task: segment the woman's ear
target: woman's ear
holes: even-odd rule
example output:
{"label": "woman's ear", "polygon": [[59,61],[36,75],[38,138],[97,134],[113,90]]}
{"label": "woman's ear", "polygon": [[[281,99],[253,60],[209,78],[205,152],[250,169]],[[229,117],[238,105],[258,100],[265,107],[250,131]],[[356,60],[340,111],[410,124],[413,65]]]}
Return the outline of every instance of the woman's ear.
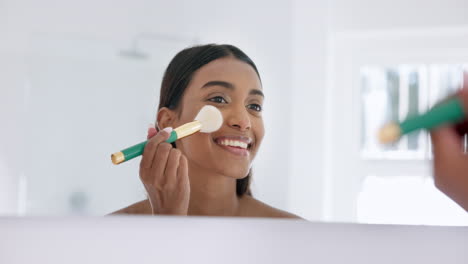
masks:
{"label": "woman's ear", "polygon": [[164,108],[159,109],[157,116],[157,122],[159,129],[163,129],[167,127],[173,127],[173,125],[175,121],[176,113],[168,108],[166,107],[162,107]]}

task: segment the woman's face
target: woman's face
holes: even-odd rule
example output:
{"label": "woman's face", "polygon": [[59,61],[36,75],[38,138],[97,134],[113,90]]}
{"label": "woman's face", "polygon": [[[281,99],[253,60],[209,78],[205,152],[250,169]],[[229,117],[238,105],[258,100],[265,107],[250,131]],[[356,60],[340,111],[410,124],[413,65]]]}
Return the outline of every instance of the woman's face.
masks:
{"label": "woman's face", "polygon": [[223,124],[218,131],[211,133],[197,133],[176,142],[177,146],[186,156],[190,165],[213,171],[220,174],[238,179],[247,175],[264,135],[264,127],[262,117],[263,94],[261,84],[258,76],[254,69],[248,64],[232,57],[226,57],[210,62],[195,72],[189,85],[185,91],[180,104],[176,111],[175,121],[172,125],[176,127],[193,120],[201,108],[205,105],[212,105],[218,108],[223,116]]}

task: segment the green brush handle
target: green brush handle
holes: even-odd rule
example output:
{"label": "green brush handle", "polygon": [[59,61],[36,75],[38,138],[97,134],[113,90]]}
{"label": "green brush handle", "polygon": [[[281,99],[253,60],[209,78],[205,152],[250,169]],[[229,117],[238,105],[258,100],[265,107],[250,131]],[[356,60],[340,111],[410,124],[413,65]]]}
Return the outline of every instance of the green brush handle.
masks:
{"label": "green brush handle", "polygon": [[452,123],[456,123],[461,121],[465,118],[465,114],[461,100],[457,97],[453,97],[455,98],[450,99],[445,102],[435,106],[427,112],[421,115],[409,118],[404,121],[400,123],[401,135],[407,134],[413,131],[420,129],[425,129],[430,130],[434,128],[445,124]]}
{"label": "green brush handle", "polygon": [[[144,149],[148,141],[145,141],[125,149],[121,151],[123,154],[125,158],[125,161],[127,161],[139,156],[143,154]],[[176,131],[173,130],[170,135],[169,139],[166,140],[167,143],[172,143],[176,141],[178,137]]]}

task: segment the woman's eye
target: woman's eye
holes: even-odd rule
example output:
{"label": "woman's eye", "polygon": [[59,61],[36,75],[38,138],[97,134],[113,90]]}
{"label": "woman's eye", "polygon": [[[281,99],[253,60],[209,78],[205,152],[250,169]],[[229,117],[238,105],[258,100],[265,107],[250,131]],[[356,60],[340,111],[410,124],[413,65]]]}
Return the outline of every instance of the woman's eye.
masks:
{"label": "woman's eye", "polygon": [[255,111],[260,112],[262,111],[262,106],[258,104],[251,104],[247,106],[249,110],[250,109],[251,109]]}
{"label": "woman's eye", "polygon": [[220,96],[215,96],[217,97],[210,98],[209,101],[216,103],[227,103],[227,102],[224,98]]}

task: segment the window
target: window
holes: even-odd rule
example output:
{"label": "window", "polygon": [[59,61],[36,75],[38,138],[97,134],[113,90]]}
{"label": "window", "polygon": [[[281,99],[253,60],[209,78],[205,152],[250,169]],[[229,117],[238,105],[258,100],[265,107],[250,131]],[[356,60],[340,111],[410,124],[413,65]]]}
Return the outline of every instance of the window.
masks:
{"label": "window", "polygon": [[467,64],[429,64],[427,65],[397,65],[393,67],[367,66],[360,69],[361,81],[361,97],[362,103],[361,122],[362,128],[361,132],[362,152],[363,159],[426,159],[430,157],[430,141],[426,132],[422,131],[417,131],[404,137],[397,144],[383,145],[378,142],[376,136],[382,125],[390,121],[403,120],[408,116],[412,116],[426,111],[438,101],[453,93],[462,86],[463,76],[463,69],[468,70]]}

